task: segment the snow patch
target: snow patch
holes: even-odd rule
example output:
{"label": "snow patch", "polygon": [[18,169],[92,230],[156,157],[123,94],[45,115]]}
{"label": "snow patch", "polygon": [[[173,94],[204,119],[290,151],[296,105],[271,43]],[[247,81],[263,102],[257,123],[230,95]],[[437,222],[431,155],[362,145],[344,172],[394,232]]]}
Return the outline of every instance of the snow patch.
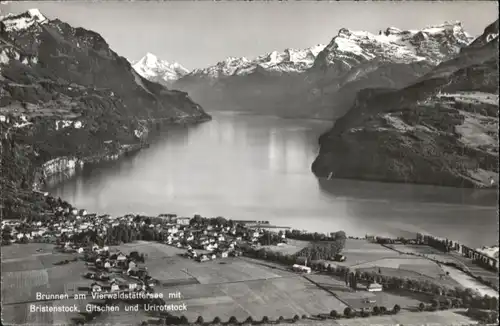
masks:
{"label": "snow patch", "polygon": [[144,57],[137,62],[133,64],[133,69],[143,77],[147,79],[152,79],[159,78],[167,82],[174,81],[184,76],[189,73],[189,70],[185,68],[177,62],[172,63],[166,62],[168,61],[158,59],[154,54],[147,53]]}
{"label": "snow patch", "polygon": [[48,20],[38,9],[31,9],[26,12],[18,15],[10,15],[3,17],[1,21],[5,24],[5,29],[7,32],[16,31],[21,31],[29,28],[33,25],[37,23],[41,24],[45,24]]}

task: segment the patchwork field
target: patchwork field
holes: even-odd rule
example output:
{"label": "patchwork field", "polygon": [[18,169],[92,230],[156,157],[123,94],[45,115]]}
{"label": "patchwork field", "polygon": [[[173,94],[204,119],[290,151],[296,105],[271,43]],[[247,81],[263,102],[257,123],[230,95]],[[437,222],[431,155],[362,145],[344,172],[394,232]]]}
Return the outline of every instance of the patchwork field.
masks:
{"label": "patchwork field", "polygon": [[249,316],[260,319],[265,315],[274,320],[280,316],[289,318],[295,315],[327,313],[333,309],[340,311],[347,307],[332,295],[299,276],[266,280],[254,280],[250,281],[220,284],[204,284],[184,286],[169,289],[163,294],[167,296],[171,291],[179,291],[182,295],[180,302],[185,302],[189,308],[185,314],[192,322],[200,315],[206,320],[210,320],[218,316],[223,320],[228,320],[232,315],[243,321]]}
{"label": "patchwork field", "polygon": [[[44,294],[58,294],[67,293],[71,295],[79,293],[78,286],[87,286],[91,283],[83,279],[81,275],[85,269],[84,263],[80,261],[58,266],[53,263],[75,257],[71,255],[53,252],[53,246],[46,244],[32,244],[16,245],[2,247],[2,289],[1,294],[4,323],[9,324],[29,324],[46,325],[59,323],[71,325],[70,318],[77,317],[79,313],[71,313],[29,312],[30,305],[41,306],[56,306],[65,305],[70,306],[77,303],[84,307],[87,301],[70,299],[64,302],[52,301],[36,301],[36,292]],[[37,252],[38,247],[44,249],[42,252]]]}
{"label": "patchwork field", "polygon": [[[430,299],[429,295],[417,294],[405,291],[398,291],[397,294],[385,292],[369,292],[362,289],[355,291],[348,287],[342,278],[329,275],[320,274],[306,275],[306,277],[329,291],[334,292],[338,299],[339,299],[345,304],[354,309],[362,309],[360,308],[370,309],[374,306],[384,306],[388,309],[391,309],[396,304],[400,305],[402,309],[415,310],[420,302],[428,302]],[[364,301],[368,299],[376,302],[368,304]],[[344,311],[339,311],[337,312],[341,313]]]}
{"label": "patchwork field", "polygon": [[[126,252],[137,251],[146,255],[145,265],[152,277],[160,281],[154,291],[163,293],[167,303],[187,304],[187,311],[175,313],[185,315],[193,323],[200,315],[207,321],[219,316],[223,322],[233,316],[243,320],[250,316],[257,320],[267,315],[272,321],[281,316],[289,318],[295,315],[315,315],[335,310],[341,313],[348,304],[353,308],[362,307],[365,298],[374,298],[376,304],[391,308],[397,303],[404,309],[411,310],[427,298],[419,298],[409,294],[371,293],[364,291],[352,292],[341,279],[329,275],[313,274],[303,277],[290,271],[278,264],[244,257],[219,259],[212,261],[200,263],[181,256],[185,250],[162,244],[141,241],[114,247],[110,250]],[[81,277],[88,269],[81,260],[57,267],[54,263],[74,256],[68,254],[52,253],[52,245],[29,244],[2,247],[2,299],[4,321],[10,324],[72,324],[80,314],[67,312],[41,313],[29,313],[29,305],[34,303],[35,292],[75,294],[91,283]],[[348,265],[362,271],[379,270],[382,274],[431,279],[456,285],[456,281],[445,276],[440,266],[431,261],[413,256],[399,254],[395,251],[363,240],[348,240],[344,252],[348,260],[343,263],[331,263]],[[127,312],[123,309],[118,313],[104,313],[92,322],[106,324],[136,325],[143,321],[156,319],[160,314],[152,312]],[[56,306],[77,304],[80,310],[84,311],[91,298],[84,300],[67,300],[35,302],[39,304]],[[389,322],[397,322],[403,316],[371,317],[385,319]],[[305,243],[294,243],[283,250],[296,250]],[[347,323],[367,322],[367,319],[343,320]],[[446,317],[434,315],[428,319],[442,320]],[[37,251],[41,246],[44,251]]]}

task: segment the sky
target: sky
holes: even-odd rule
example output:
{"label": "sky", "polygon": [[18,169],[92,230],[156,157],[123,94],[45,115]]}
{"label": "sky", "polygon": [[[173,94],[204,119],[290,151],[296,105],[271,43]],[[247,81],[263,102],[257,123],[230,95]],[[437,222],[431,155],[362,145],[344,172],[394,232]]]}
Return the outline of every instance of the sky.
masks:
{"label": "sky", "polygon": [[398,2],[304,1],[272,2],[210,1],[80,1],[15,1],[0,5],[2,13],[19,13],[32,8],[37,8],[50,19],[58,18],[76,27],[82,27],[101,33],[114,51],[130,60],[138,60],[148,52],[170,62],[178,62],[189,69],[208,67],[230,56],[251,58],[276,50],[280,51],[286,48],[305,48],[318,44],[328,44],[341,28],[377,32],[391,26],[403,29],[419,29],[427,26],[440,24],[446,21],[461,21],[466,31],[472,35],[479,35],[487,25],[498,18],[498,5],[496,1]]}

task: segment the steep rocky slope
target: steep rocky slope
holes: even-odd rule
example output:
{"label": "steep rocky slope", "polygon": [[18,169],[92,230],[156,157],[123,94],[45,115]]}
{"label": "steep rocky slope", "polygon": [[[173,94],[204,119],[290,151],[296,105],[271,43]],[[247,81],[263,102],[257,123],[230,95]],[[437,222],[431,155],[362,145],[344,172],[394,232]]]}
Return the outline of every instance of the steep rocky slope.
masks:
{"label": "steep rocky slope", "polygon": [[151,53],[147,53],[145,56],[138,61],[131,63],[136,72],[143,77],[151,81],[159,83],[166,86],[171,86],[173,82],[188,74],[189,70],[184,67],[177,62],[171,63],[160,59]]}
{"label": "steep rocky slope", "polygon": [[320,138],[320,153],[311,168],[318,177],[334,177],[418,183],[465,187],[489,187],[498,183],[498,21],[486,28],[483,34],[452,59],[445,61],[414,83],[400,90],[378,89],[368,89],[359,93],[353,106],[346,115],[336,121],[334,127]]}
{"label": "steep rocky slope", "polygon": [[189,91],[197,101],[212,109],[245,110],[290,117],[310,117],[331,119],[343,115],[352,104],[356,94],[360,89],[377,87],[388,88],[402,88],[429,71],[438,63],[456,54],[471,41],[470,37],[465,33],[460,23],[446,23],[418,30],[403,31],[392,27],[378,34],[341,29],[327,46],[320,46],[300,51],[301,55],[292,55],[286,51],[280,54],[275,52],[250,60],[243,58],[230,58],[212,67],[196,70],[176,82],[173,87]]}
{"label": "steep rocky slope", "polygon": [[128,61],[111,50],[103,38],[97,33],[81,28],[75,28],[59,20],[50,20],[34,9],[19,15],[10,15],[0,20],[0,107],[1,143],[1,169],[0,174],[2,201],[2,217],[13,217],[31,212],[30,197],[32,185],[37,183],[44,174],[74,167],[75,163],[113,157],[129,150],[139,148],[146,138],[151,127],[183,122],[197,122],[211,119],[200,106],[191,100],[186,93],[171,90],[143,78],[133,69]]}

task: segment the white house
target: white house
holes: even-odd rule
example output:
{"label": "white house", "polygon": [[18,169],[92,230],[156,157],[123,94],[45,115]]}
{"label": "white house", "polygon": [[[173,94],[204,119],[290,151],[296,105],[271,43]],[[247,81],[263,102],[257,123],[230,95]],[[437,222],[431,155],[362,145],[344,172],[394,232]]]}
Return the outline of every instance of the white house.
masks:
{"label": "white house", "polygon": [[111,291],[119,291],[119,286],[116,282],[112,282],[111,285]]}
{"label": "white house", "polygon": [[176,220],[176,224],[181,225],[189,225],[190,223],[191,218],[187,217],[178,217]]}
{"label": "white house", "polygon": [[104,265],[104,268],[109,269],[112,267],[110,262],[108,261],[106,261]]}
{"label": "white house", "polygon": [[366,288],[367,291],[372,292],[379,292],[383,289],[381,284],[375,283],[370,283]]}
{"label": "white house", "polygon": [[304,265],[294,264],[292,267],[293,270],[299,272],[311,273],[311,268]]}
{"label": "white house", "polygon": [[101,292],[102,290],[101,286],[99,284],[95,283],[94,282],[91,286],[92,293],[93,292]]}
{"label": "white house", "polygon": [[122,262],[126,260],[126,256],[124,254],[120,253],[119,255],[118,253],[117,260],[118,262]]}

